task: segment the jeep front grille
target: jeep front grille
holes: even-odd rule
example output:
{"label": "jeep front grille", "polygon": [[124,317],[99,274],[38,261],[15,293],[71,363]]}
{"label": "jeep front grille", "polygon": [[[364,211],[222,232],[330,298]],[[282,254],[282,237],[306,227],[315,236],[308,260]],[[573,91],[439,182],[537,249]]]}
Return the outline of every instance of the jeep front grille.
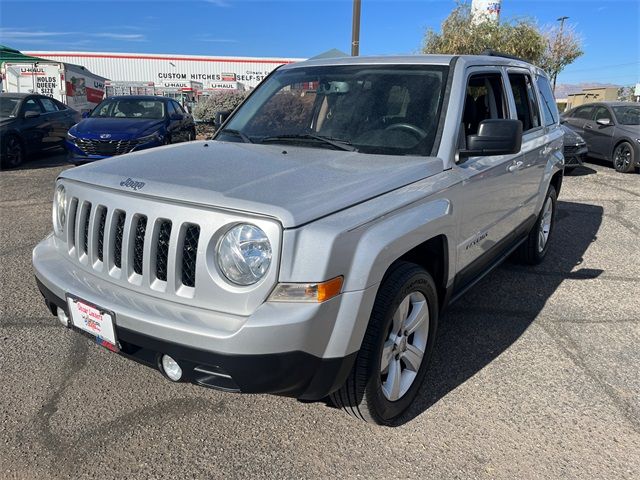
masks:
{"label": "jeep front grille", "polygon": [[[137,212],[128,212],[118,209],[110,209],[105,205],[92,205],[91,202],[74,197],[71,201],[70,216],[66,231],[69,241],[69,254],[93,268],[109,275],[127,279],[140,285],[146,284],[155,289],[162,291],[170,277],[176,280],[176,288],[184,287],[195,288],[197,279],[196,262],[198,251],[200,232],[200,226],[194,223],[183,222],[175,226],[171,219],[159,218],[150,221],[147,215]],[[178,236],[172,234],[175,228],[179,228]],[[174,275],[170,275],[170,269],[174,269]]]}

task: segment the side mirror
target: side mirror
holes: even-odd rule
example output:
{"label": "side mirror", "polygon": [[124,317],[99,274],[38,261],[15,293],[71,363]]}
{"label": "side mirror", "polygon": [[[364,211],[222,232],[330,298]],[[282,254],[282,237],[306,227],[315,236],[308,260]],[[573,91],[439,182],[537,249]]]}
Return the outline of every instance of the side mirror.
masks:
{"label": "side mirror", "polygon": [[26,113],[25,111],[24,118],[26,119],[39,117],[40,115],[40,113],[35,111],[27,111]]}
{"label": "side mirror", "polygon": [[171,120],[182,120],[184,117],[184,115],[179,113],[174,113],[170,115]]}
{"label": "side mirror", "polygon": [[215,113],[214,118],[214,125],[216,129],[220,127],[227,119],[230,115],[232,111],[226,110],[222,111],[219,111]]}
{"label": "side mirror", "polygon": [[610,118],[601,118],[596,121],[597,124],[603,126],[608,126],[612,124],[612,122]]}
{"label": "side mirror", "polygon": [[508,119],[489,119],[481,122],[476,135],[470,135],[466,137],[467,149],[459,152],[461,158],[476,156],[484,156],[514,154],[520,152],[522,141],[522,122],[518,120]]}

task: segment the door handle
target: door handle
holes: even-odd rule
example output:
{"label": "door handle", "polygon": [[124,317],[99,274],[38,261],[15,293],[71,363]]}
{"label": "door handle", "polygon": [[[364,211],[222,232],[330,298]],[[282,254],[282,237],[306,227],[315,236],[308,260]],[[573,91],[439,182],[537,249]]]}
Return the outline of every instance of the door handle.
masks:
{"label": "door handle", "polygon": [[514,172],[517,171],[521,169],[523,165],[523,161],[519,161],[515,162],[508,167],[508,171],[510,172]]}

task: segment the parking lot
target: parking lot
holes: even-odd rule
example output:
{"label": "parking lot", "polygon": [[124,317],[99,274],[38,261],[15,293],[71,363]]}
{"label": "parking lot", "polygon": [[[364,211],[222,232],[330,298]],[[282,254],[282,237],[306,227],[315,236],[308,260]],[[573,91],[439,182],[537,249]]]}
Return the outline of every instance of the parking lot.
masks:
{"label": "parking lot", "polygon": [[28,163],[20,170],[0,172],[0,275],[2,298],[0,314],[0,478],[257,478],[570,478],[637,478],[640,462],[640,174],[617,174],[607,163],[594,161],[565,177],[554,238],[546,262],[533,269],[508,262],[489,275],[442,317],[433,363],[411,421],[394,429],[363,424],[322,403],[308,404],[274,396],[230,394],[166,381],[160,373],[124,359],[64,328],[49,314],[35,285],[31,269],[31,248],[51,230],[51,200],[55,176],[66,166],[59,155]]}

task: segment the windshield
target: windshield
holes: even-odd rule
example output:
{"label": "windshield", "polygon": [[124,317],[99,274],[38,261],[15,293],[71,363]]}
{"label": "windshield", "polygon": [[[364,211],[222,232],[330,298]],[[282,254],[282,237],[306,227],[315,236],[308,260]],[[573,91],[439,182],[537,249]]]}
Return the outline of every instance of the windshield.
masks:
{"label": "windshield", "polygon": [[613,109],[615,115],[618,123],[625,125],[640,125],[640,106],[614,106]]}
{"label": "windshield", "polygon": [[216,138],[225,141],[250,141],[254,143],[293,143],[316,148],[338,148],[342,145],[361,152],[400,155],[430,155],[433,148],[442,105],[448,67],[427,65],[350,65],[340,66],[303,67],[276,71],[246,101]]}
{"label": "windshield", "polygon": [[123,99],[108,99],[99,104],[93,111],[90,116],[92,118],[118,118],[141,119],[160,119],[164,118],[164,102],[159,100],[153,100],[125,98]]}
{"label": "windshield", "polygon": [[16,98],[0,97],[0,117],[5,118],[10,117],[14,117],[17,115],[20,102],[20,98]]}

